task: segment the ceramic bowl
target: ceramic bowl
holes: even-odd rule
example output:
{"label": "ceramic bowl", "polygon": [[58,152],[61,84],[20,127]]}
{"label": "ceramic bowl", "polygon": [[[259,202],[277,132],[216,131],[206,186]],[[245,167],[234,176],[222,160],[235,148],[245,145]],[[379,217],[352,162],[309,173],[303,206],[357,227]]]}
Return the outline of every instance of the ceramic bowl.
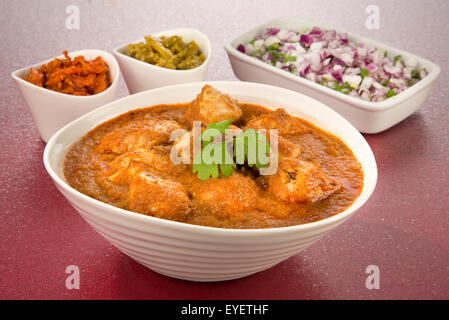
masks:
{"label": "ceramic bowl", "polygon": [[65,154],[72,144],[98,125],[130,110],[161,104],[189,102],[194,99],[205,83],[192,83],[155,89],[126,97],[109,104],[77,119],[60,130],[49,141],[44,152],[44,165],[60,191],[87,222],[107,240],[125,254],[154,271],[169,276],[181,279],[199,281],[216,281],[233,279],[247,276],[271,267],[303,250],[338,226],[359,210],[372,194],[377,180],[377,168],[374,156],[368,144],[358,131],[344,118],[323,104],[311,98],[293,91],[263,84],[227,81],[229,82],[209,82],[210,85],[236,98],[243,103],[252,103],[272,109],[283,107],[291,114],[302,118],[340,138],[351,150],[360,163],[364,173],[364,184],[360,195],[351,206],[342,212],[326,219],[301,225],[277,228],[243,230],[239,229],[223,229],[187,224],[143,215],[118,208],[91,198],[77,191],[67,184],[62,171],[62,165]]}
{"label": "ceramic bowl", "polygon": [[[110,70],[111,84],[108,89],[98,94],[87,96],[76,96],[57,92],[34,85],[22,79],[28,75],[30,68],[38,69],[42,64],[46,64],[54,58],[14,71],[11,75],[16,82],[24,98],[27,103],[42,140],[47,142],[54,133],[65,125],[84,114],[88,113],[98,107],[108,103],[114,100],[120,72],[116,59],[110,54],[102,50],[88,49],[68,53],[71,58],[78,56],[84,56],[86,60],[92,60],[99,56],[108,64]],[[62,55],[56,58],[65,58]]]}
{"label": "ceramic bowl", "polygon": [[[169,69],[157,66],[141,61],[126,54],[126,44],[113,50],[113,52],[119,64],[129,91],[131,94],[155,88],[166,86],[191,82],[204,81],[206,76],[211,54],[211,45],[209,40],[204,34],[197,30],[193,29],[181,28],[183,29],[175,29],[154,34],[151,35],[156,37],[165,36],[172,36],[177,35],[182,37],[184,42],[189,42],[193,40],[198,44],[206,59],[199,67],[188,70],[177,70]],[[145,42],[144,38],[129,43]]]}
{"label": "ceramic bowl", "polygon": [[[426,68],[429,73],[426,77],[411,87],[393,97],[380,102],[372,102],[349,96],[278,68],[242,53],[236,49],[238,45],[247,43],[257,35],[261,34],[266,28],[285,28],[299,30],[306,28],[311,28],[317,24],[290,17],[284,17],[267,22],[252,29],[227,42],[225,46],[233,71],[237,78],[244,81],[250,81],[274,85],[294,90],[314,98],[324,103],[345,117],[360,131],[364,133],[376,133],[386,130],[408,117],[420,108],[426,99],[434,82],[440,73],[440,68],[435,64],[425,59],[404,51],[363,37],[348,33],[349,39],[387,52],[390,59],[400,54],[405,60],[413,57],[418,60],[419,65]],[[317,25],[325,29],[335,29],[320,25]]]}

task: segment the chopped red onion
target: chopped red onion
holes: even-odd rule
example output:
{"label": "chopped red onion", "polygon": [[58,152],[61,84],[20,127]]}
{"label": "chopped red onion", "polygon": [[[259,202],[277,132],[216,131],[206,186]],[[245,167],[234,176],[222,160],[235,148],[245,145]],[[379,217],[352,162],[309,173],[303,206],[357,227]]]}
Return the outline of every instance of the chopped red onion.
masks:
{"label": "chopped red onion", "polygon": [[280,30],[281,29],[275,28],[268,28],[266,31],[267,34],[270,35],[277,35]]}
{"label": "chopped red onion", "polygon": [[289,29],[269,28],[245,45],[241,44],[236,48],[241,52],[259,59],[276,67],[318,83],[353,97],[357,97],[367,101],[379,102],[389,98],[403,91],[414,84],[427,75],[427,71],[419,66],[417,59],[411,56],[405,59],[398,55],[391,61],[386,53],[375,48],[369,47],[362,43],[355,43],[351,41],[346,33],[338,33],[334,30],[323,30],[318,27],[314,27],[307,32],[299,32]]}
{"label": "chopped red onion", "polygon": [[309,35],[305,34],[301,34],[300,37],[300,42],[310,45],[313,41],[313,37]]}

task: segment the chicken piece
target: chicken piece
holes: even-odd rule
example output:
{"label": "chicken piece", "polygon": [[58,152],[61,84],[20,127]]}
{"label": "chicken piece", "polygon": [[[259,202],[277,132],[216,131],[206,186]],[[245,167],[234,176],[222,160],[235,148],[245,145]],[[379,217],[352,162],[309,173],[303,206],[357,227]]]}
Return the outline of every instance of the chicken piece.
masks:
{"label": "chicken piece", "polygon": [[127,155],[123,155],[118,157],[110,163],[110,168],[106,171],[105,175],[110,182],[123,185],[131,183],[134,175],[144,167],[136,165],[131,166],[132,160]]}
{"label": "chicken piece", "polygon": [[155,146],[148,149],[138,149],[120,156],[110,163],[110,166],[106,173],[109,181],[119,184],[129,184],[136,173],[143,170],[149,170],[153,172],[157,172],[159,175],[165,177],[176,176],[187,170],[187,166],[183,164],[179,164],[177,165],[172,162],[170,158],[170,146]]}
{"label": "chicken piece", "polygon": [[192,195],[194,200],[199,201],[204,205],[208,206],[211,210],[229,217],[233,215],[234,213],[256,209],[260,187],[250,178],[238,173],[234,173],[230,176],[217,179],[209,179],[197,185],[193,190]]}
{"label": "chicken piece", "polygon": [[231,124],[231,126],[230,124],[227,130],[228,133],[233,136],[236,137],[241,133],[243,132],[243,130],[237,126]]}
{"label": "chicken piece", "polygon": [[339,184],[322,171],[318,164],[293,158],[280,158],[278,165],[278,170],[276,174],[271,176],[267,176],[268,190],[277,197],[283,200],[297,203],[302,202],[316,202],[325,199],[340,188]]}
{"label": "chicken piece", "polygon": [[169,120],[150,119],[148,120],[144,120],[131,122],[126,126],[122,128],[114,130],[101,138],[95,151],[101,153],[113,153],[119,155],[124,153],[142,148],[148,148],[159,144],[168,143],[170,140],[170,135],[173,130],[181,128],[180,124],[175,121]]}
{"label": "chicken piece", "polygon": [[171,146],[155,146],[148,149],[139,149],[134,152],[130,153],[130,156],[133,161],[137,161],[150,167],[154,170],[158,171],[161,175],[177,176],[191,168],[184,164],[177,164],[173,163],[170,157]]}
{"label": "chicken piece", "polygon": [[[193,130],[185,132],[182,136],[177,138],[173,144],[172,150],[174,154],[179,159],[175,160],[180,163],[191,164],[193,163],[193,143],[194,135]],[[199,133],[197,138],[199,141],[200,135],[199,137]],[[198,143],[198,149],[200,146]]]}
{"label": "chicken piece", "polygon": [[182,221],[188,216],[191,211],[190,200],[182,184],[173,180],[161,178],[149,172],[142,171],[136,174],[133,178],[129,188],[129,208],[133,211],[147,215],[168,219]]}
{"label": "chicken piece", "polygon": [[111,162],[108,169],[97,177],[96,182],[108,196],[116,199],[126,199],[120,204],[123,206],[140,213],[168,219],[183,220],[190,211],[190,200],[182,184],[170,179],[171,175],[175,175],[186,167],[183,165],[176,166],[170,161],[169,156],[170,148],[166,146],[156,146],[149,149],[141,149],[121,155]]}
{"label": "chicken piece", "polygon": [[284,156],[294,158],[299,158],[300,155],[302,150],[301,146],[294,143],[280,136],[278,138],[278,148],[279,156]]}
{"label": "chicken piece", "polygon": [[305,125],[301,120],[288,114],[285,110],[280,108],[273,112],[265,113],[249,120],[244,128],[252,128],[256,130],[264,129],[267,130],[267,138],[269,138],[269,129],[278,129],[278,136],[287,135],[302,134],[310,132],[310,128]]}
{"label": "chicken piece", "polygon": [[202,125],[208,125],[212,123],[218,122],[231,119],[235,122],[242,116],[242,111],[239,103],[228,95],[223,93],[208,85],[204,85],[201,92],[189,106],[184,116],[184,121],[192,126],[193,121],[201,121]]}

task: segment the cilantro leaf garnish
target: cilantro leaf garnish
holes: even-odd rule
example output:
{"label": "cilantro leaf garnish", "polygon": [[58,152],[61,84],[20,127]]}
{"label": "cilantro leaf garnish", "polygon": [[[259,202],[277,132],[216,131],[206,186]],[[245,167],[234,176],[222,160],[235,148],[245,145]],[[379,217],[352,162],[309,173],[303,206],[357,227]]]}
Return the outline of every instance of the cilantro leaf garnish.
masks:
{"label": "cilantro leaf garnish", "polygon": [[201,135],[201,139],[205,144],[205,146],[211,142],[213,138],[217,135],[217,130],[219,134],[225,134],[226,129],[227,129],[233,120],[229,119],[230,120],[225,120],[220,122],[214,123],[212,123],[203,131]]}
{"label": "cilantro leaf garnish", "polygon": [[200,151],[194,158],[193,169],[193,173],[197,173],[199,179],[204,181],[205,180],[212,176],[214,178],[218,178],[219,173],[218,172],[218,166],[215,164],[206,164],[202,161],[201,156],[202,158],[202,154]]}
{"label": "cilantro leaf garnish", "polygon": [[[236,164],[247,165],[251,167],[254,165],[258,169],[268,166],[269,160],[268,154],[272,151],[266,136],[253,129],[245,129],[236,137],[231,138],[226,136],[221,140],[217,138],[218,142],[213,138],[225,134],[232,120],[232,119],[210,124],[202,133],[200,137],[200,141],[202,145],[201,151],[196,154],[193,161],[193,173],[197,173],[198,178],[204,181],[211,177],[218,178],[220,172],[225,177],[232,175]],[[235,148],[233,153],[228,150],[230,143]]]}
{"label": "cilantro leaf garnish", "polygon": [[[193,173],[198,173],[198,177],[202,180],[206,180],[210,177],[217,178],[219,174],[218,165],[220,165],[220,170],[224,176],[228,176],[232,174],[232,163],[230,169],[228,165],[226,159],[229,159],[230,155],[226,149],[226,142],[216,143],[210,145],[213,140],[216,136],[224,134],[232,121],[232,119],[210,124],[200,135],[200,140],[202,143],[202,150],[196,154],[193,160]],[[221,164],[216,161],[208,161],[217,154],[221,154]]]}
{"label": "cilantro leaf garnish", "polygon": [[267,155],[271,150],[270,146],[266,137],[254,129],[250,128],[245,130],[236,137],[235,141],[235,145],[234,154],[236,157],[236,162],[239,164],[244,164],[245,160],[249,167],[256,165],[256,168],[259,169],[268,165],[269,159]]}
{"label": "cilantro leaf garnish", "polygon": [[223,176],[227,177],[232,175],[234,167],[234,165],[232,164],[220,164],[220,170],[223,175]]}

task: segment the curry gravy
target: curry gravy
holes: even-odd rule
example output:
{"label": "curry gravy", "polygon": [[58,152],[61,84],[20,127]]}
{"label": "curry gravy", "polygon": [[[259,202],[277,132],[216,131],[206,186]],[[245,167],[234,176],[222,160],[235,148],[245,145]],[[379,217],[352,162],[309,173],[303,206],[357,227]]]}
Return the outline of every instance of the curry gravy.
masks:
{"label": "curry gravy", "polygon": [[[158,154],[151,166],[144,163],[135,164],[140,170],[152,172],[161,181],[170,181],[174,183],[166,188],[171,192],[168,198],[153,189],[131,189],[129,180],[123,179],[113,183],[110,177],[118,175],[110,168],[120,155],[113,152],[104,153],[98,152],[101,139],[112,132],[120,132],[149,119],[176,121],[181,128],[190,129],[188,124],[183,123],[183,116],[189,104],[161,105],[135,110],[119,116],[100,125],[87,134],[71,147],[64,160],[64,175],[70,186],[88,196],[111,205],[128,210],[186,223],[222,228],[265,228],[291,226],[316,221],[340,213],[350,206],[359,195],[363,185],[363,174],[361,166],[349,148],[339,139],[301,119],[304,129],[300,134],[279,134],[290,143],[301,148],[299,159],[317,163],[323,172],[339,186],[337,190],[322,200],[316,201],[291,202],[280,198],[270,191],[269,182],[265,176],[259,176],[253,169],[239,165],[231,177],[216,179],[212,178],[202,181],[193,173],[191,165],[174,165],[166,156],[172,142],[163,141],[158,145],[150,147]],[[250,120],[273,111],[256,105],[242,104],[243,115],[235,125],[243,129]],[[186,211],[182,214],[159,216],[158,209],[170,212],[170,206],[176,206],[177,213]],[[154,213],[141,210],[145,200],[155,203]],[[130,198],[132,193],[145,190],[135,199]]]}

